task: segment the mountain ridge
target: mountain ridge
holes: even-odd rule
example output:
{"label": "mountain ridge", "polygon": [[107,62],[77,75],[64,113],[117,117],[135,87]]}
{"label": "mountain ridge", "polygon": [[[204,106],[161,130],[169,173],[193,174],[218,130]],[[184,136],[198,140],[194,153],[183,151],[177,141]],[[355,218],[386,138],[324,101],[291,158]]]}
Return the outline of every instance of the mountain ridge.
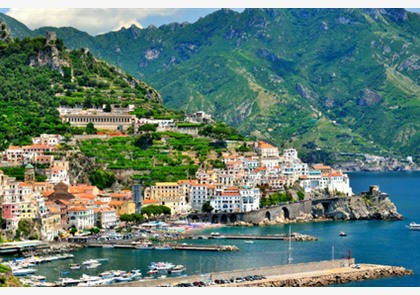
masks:
{"label": "mountain ridge", "polygon": [[[419,38],[414,34],[419,28],[419,15],[400,9],[247,9],[240,13],[227,9],[218,10],[192,23],[176,23],[143,29],[133,27],[92,37],[79,34],[75,29],[73,36],[62,37],[79,47],[87,47],[96,55],[120,67],[158,89],[166,106],[185,111],[203,110],[235,127],[244,134],[272,142],[280,147],[297,147],[303,158],[336,160],[340,152],[366,153],[404,157],[411,155],[418,162],[420,137],[416,130],[420,129],[419,122],[415,118],[419,113]],[[61,28],[47,28],[56,30],[59,37]],[[36,33],[46,32],[41,27]]]}

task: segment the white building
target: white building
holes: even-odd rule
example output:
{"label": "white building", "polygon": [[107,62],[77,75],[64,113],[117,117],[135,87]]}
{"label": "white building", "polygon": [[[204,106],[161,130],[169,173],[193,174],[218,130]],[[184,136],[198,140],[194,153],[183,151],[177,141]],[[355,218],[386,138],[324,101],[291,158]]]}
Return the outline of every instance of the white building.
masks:
{"label": "white building", "polygon": [[101,207],[103,208],[98,208],[94,209],[95,225],[95,226],[99,226],[104,229],[107,229],[113,227],[118,224],[117,223],[117,217],[116,210],[108,207]]}
{"label": "white building", "polygon": [[94,209],[83,206],[73,206],[75,207],[71,207],[67,210],[67,214],[68,226],[71,226],[70,227],[74,225],[78,230],[86,230],[91,228],[95,226],[94,221],[95,221],[94,214]]}
{"label": "white building", "polygon": [[260,196],[260,190],[257,188],[245,187],[239,188],[234,187],[230,188],[227,188],[220,194],[215,195],[210,201],[210,205],[214,208],[214,212],[225,212],[229,213],[240,212],[248,212],[259,208]]}

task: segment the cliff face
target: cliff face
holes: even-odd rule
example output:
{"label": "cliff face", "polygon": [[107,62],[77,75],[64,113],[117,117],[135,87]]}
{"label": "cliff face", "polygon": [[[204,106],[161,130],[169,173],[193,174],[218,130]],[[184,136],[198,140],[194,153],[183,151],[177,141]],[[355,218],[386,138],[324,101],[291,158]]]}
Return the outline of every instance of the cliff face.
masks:
{"label": "cliff face", "polygon": [[397,210],[396,206],[391,201],[388,194],[376,190],[359,196],[345,197],[341,197],[331,202],[327,209],[321,204],[313,205],[313,214],[314,218],[323,218],[337,220],[403,220],[404,218]]}

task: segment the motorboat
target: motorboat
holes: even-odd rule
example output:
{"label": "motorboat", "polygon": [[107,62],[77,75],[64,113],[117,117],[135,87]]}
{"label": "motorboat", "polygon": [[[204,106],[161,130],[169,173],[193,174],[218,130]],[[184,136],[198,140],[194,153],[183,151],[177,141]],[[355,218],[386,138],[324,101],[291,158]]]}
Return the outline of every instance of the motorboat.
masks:
{"label": "motorboat", "polygon": [[187,268],[183,265],[177,265],[172,268],[173,269],[168,270],[168,273],[171,274],[176,274],[184,272],[186,269]]}
{"label": "motorboat", "polygon": [[81,264],[75,263],[70,263],[69,266],[70,269],[73,270],[77,270],[81,269]]}
{"label": "motorboat", "polygon": [[156,250],[171,250],[174,248],[168,245],[158,245],[153,248]]}
{"label": "motorboat", "polygon": [[152,262],[150,266],[149,267],[150,270],[165,271],[171,270],[171,269],[175,267],[176,266],[172,263],[168,262]]}
{"label": "motorboat", "polygon": [[87,260],[82,262],[82,265],[86,265],[85,266],[97,263],[99,263],[99,260],[97,259],[89,259]]}
{"label": "motorboat", "polygon": [[145,244],[137,244],[135,247],[135,249],[144,250],[150,250],[155,248],[152,245],[144,243]]}
{"label": "motorboat", "polygon": [[100,265],[101,267],[101,263],[94,263],[87,265],[86,268],[90,269],[99,267]]}
{"label": "motorboat", "polygon": [[34,274],[37,270],[38,269],[30,268],[12,268],[12,274],[15,276],[25,276],[30,274]]}
{"label": "motorboat", "polygon": [[411,222],[410,224],[406,226],[408,229],[416,231],[416,230],[420,230],[420,224],[418,224],[415,222]]}
{"label": "motorboat", "polygon": [[339,235],[340,236],[346,236],[348,235],[344,232],[340,232]]}
{"label": "motorboat", "polygon": [[253,240],[245,240],[244,243],[251,244],[255,243],[254,242]]}

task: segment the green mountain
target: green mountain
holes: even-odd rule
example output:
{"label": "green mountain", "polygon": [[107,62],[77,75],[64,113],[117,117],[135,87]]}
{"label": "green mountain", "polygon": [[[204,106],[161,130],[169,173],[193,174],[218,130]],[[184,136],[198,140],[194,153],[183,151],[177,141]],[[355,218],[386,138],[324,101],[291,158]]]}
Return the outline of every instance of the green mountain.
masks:
{"label": "green mountain", "polygon": [[163,106],[160,94],[154,89],[142,81],[124,72],[120,69],[94,56],[87,49],[70,50],[64,46],[63,42],[52,34],[46,37],[15,39],[11,37],[9,28],[5,24],[0,22],[0,110],[0,149],[4,149],[10,145],[22,145],[31,144],[31,137],[38,136],[42,133],[76,134],[86,131],[79,128],[75,128],[61,122],[57,108],[63,106],[101,107],[112,104],[121,106],[132,104],[136,106],[136,112],[149,110],[158,115],[180,115]]}
{"label": "green mountain", "polygon": [[176,23],[143,29],[133,27],[92,37],[71,28],[42,28],[29,33],[42,35],[52,30],[71,48],[87,47],[95,55],[121,68],[157,89],[167,107],[189,112],[203,110],[237,128],[242,134],[271,142],[280,147],[296,147],[304,160],[329,162],[345,159],[341,154],[365,153],[403,157],[411,155],[417,163],[420,159],[420,126],[419,45],[420,19],[418,14],[399,9],[246,9],[240,13],[223,8],[193,23]]}

